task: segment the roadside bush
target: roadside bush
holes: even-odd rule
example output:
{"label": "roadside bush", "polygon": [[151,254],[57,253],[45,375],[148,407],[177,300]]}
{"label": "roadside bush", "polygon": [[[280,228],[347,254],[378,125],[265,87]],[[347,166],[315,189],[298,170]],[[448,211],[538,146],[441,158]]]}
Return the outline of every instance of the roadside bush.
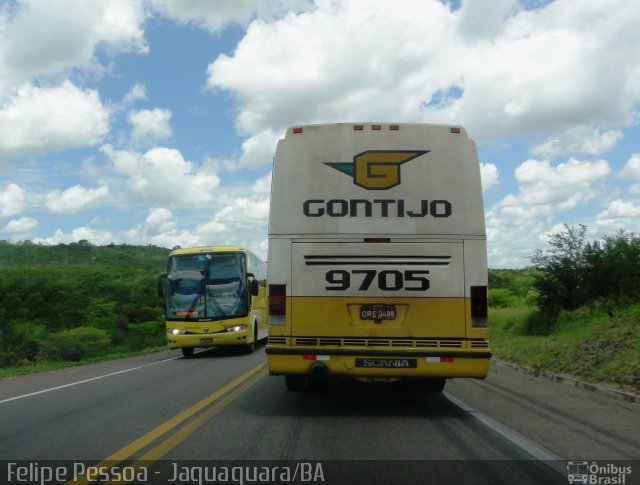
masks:
{"label": "roadside bush", "polygon": [[0,324],[0,338],[3,343],[3,352],[4,357],[0,359],[2,366],[13,365],[20,361],[33,361],[39,353],[41,345],[47,335],[46,328],[42,325],[36,324],[32,322],[21,322],[14,320],[5,321]]}
{"label": "roadside bush", "polygon": [[539,310],[532,313],[526,318],[522,327],[522,333],[525,335],[535,335],[542,336],[551,334],[555,328],[558,314],[550,314]]}
{"label": "roadside bush", "polygon": [[574,227],[565,225],[565,231],[549,236],[549,247],[546,251],[538,250],[530,258],[538,272],[535,276],[534,289],[537,293],[538,311],[531,315],[527,322],[527,331],[534,335],[545,335],[552,332],[562,311],[572,311],[584,305],[597,305],[607,307],[626,306],[640,300],[640,239],[637,235],[621,232],[613,237],[606,236],[602,241],[586,242],[587,226]]}
{"label": "roadside bush", "polygon": [[104,330],[92,327],[85,326],[83,327],[78,327],[53,334],[43,343],[41,350],[44,358],[49,360],[78,361],[84,358],[98,356],[106,353],[110,346],[110,341],[108,333]]}
{"label": "roadside bush", "polygon": [[497,308],[505,308],[517,306],[519,304],[519,300],[509,289],[503,288],[490,288],[488,292],[488,302],[490,307]]}
{"label": "roadside bush", "polygon": [[17,356],[14,352],[10,352],[0,351],[0,367],[7,367],[15,365],[18,360]]}
{"label": "roadside bush", "polygon": [[127,341],[123,343],[127,349],[133,351],[153,347],[163,346],[166,345],[166,333],[164,321],[152,321],[138,324],[131,324],[128,326]]}

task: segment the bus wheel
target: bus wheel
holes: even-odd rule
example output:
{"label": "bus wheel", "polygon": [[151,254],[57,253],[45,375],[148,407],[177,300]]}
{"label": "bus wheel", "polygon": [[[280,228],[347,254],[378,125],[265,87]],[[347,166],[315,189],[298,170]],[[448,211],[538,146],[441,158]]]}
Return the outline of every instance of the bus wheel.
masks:
{"label": "bus wheel", "polygon": [[183,356],[187,358],[193,356],[194,352],[195,349],[191,347],[183,347],[181,348]]}
{"label": "bus wheel", "polygon": [[446,378],[425,378],[423,382],[423,389],[427,392],[442,392],[445,386],[446,382]]}
{"label": "bus wheel", "polygon": [[305,386],[305,381],[306,379],[304,375],[285,375],[285,383],[288,391],[300,391],[304,390]]}
{"label": "bus wheel", "polygon": [[245,352],[249,354],[253,352],[255,349],[257,342],[257,324],[254,324],[254,337],[252,342],[250,343],[245,345],[244,348]]}

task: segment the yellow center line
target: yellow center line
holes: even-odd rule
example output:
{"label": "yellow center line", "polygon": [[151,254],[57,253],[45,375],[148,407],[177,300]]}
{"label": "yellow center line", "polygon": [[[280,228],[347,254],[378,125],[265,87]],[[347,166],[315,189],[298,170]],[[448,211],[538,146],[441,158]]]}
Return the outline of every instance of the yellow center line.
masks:
{"label": "yellow center line", "polygon": [[[135,453],[148,445],[152,442],[173,429],[189,418],[219,399],[224,398],[211,409],[217,409],[211,416],[215,414],[234,398],[249,388],[250,386],[244,386],[241,393],[232,392],[253,376],[259,373],[259,377],[251,381],[251,385],[255,383],[266,375],[266,362],[263,362],[184,411],[175,416],[98,463],[95,467],[100,468],[112,468],[121,462],[129,458]],[[91,481],[85,474],[69,481],[65,485],[87,485]],[[212,410],[208,410],[205,414],[209,414]]]}
{"label": "yellow center line", "polygon": [[139,462],[142,464],[156,461],[162,459],[168,452],[186,439],[190,435],[219,412],[231,402],[249,389],[267,375],[267,369],[263,370],[248,380],[221,399],[200,415],[177,431],[171,436],[159,444],[140,458]]}

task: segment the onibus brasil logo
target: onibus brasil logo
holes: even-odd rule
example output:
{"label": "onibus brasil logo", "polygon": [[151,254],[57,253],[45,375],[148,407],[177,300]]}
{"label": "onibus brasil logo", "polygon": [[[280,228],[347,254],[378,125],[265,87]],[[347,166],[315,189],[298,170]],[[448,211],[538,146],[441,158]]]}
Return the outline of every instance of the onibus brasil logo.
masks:
{"label": "onibus brasil logo", "polygon": [[625,464],[608,463],[603,465],[594,461],[591,464],[587,461],[568,461],[567,468],[567,476],[569,484],[575,484],[614,485],[627,484],[627,477],[632,474],[632,467],[626,465],[626,462],[621,462]]}
{"label": "onibus brasil logo", "polygon": [[353,157],[353,162],[325,162],[325,164],[343,173],[353,177],[354,184],[369,190],[385,190],[396,186],[401,183],[401,173],[400,169],[401,165],[429,152],[422,150],[368,150],[358,154]]}

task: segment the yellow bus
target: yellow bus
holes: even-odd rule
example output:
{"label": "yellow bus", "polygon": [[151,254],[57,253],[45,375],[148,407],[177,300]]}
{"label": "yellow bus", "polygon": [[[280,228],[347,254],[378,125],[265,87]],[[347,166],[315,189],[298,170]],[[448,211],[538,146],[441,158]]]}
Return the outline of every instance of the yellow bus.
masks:
{"label": "yellow bus", "polygon": [[475,145],[462,126],[382,123],[341,123],[290,127],[278,143],[273,165],[268,253],[269,333],[266,351],[271,375],[284,375],[288,390],[302,390],[311,375],[352,377],[362,380],[385,380],[414,379],[426,390],[441,392],[448,377],[486,378],[490,357],[487,323],[487,262],[486,237],[479,163]]}
{"label": "yellow bus", "polygon": [[257,342],[267,336],[266,264],[248,249],[235,246],[215,246],[211,247],[177,248],[168,255],[167,272],[158,279],[158,295],[165,298],[166,328],[169,349],[180,348],[185,357],[192,356],[196,348],[224,346],[242,346],[247,352],[252,352]]}

